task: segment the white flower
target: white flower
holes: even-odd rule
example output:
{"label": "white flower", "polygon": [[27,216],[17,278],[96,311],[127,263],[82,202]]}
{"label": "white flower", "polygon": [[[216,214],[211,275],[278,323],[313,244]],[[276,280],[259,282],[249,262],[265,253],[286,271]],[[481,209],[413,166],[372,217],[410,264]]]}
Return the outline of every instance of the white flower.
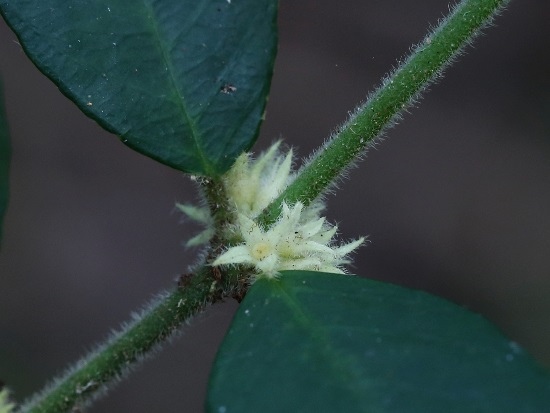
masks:
{"label": "white flower", "polygon": [[304,222],[303,217],[304,205],[299,202],[291,208],[284,202],[281,214],[277,222],[266,231],[259,227],[255,221],[242,213],[238,215],[236,226],[243,240],[242,244],[230,248],[216,259],[211,265],[248,264],[254,266],[257,276],[276,277],[282,270],[311,270],[336,273],[344,273],[342,266],[348,262],[347,255],[363,243],[364,237],[341,246],[333,246],[331,240],[338,229],[327,224],[324,218],[315,217]]}
{"label": "white flower", "polygon": [[[248,217],[255,218],[274,200],[283,192],[292,180],[291,170],[293,157],[292,149],[285,156],[279,152],[280,141],[278,141],[256,159],[252,159],[251,154],[246,152],[240,155],[225,176],[223,182],[230,206],[238,214],[243,214]],[[196,246],[208,243],[214,234],[214,223],[208,208],[176,203],[177,208],[191,219],[205,226],[204,230],[186,242],[186,246]],[[317,208],[322,210],[322,204],[318,204]]]}
{"label": "white flower", "polygon": [[[285,155],[279,151],[280,142],[277,142],[255,160],[247,153],[241,154],[223,178],[223,182],[228,204],[233,210],[233,221],[223,228],[222,237],[233,245],[213,261],[211,265],[216,266],[246,264],[253,267],[258,277],[276,277],[282,270],[310,270],[337,273],[344,273],[343,266],[351,261],[346,257],[364,242],[364,237],[342,245],[335,245],[333,241],[337,228],[328,224],[320,215],[325,206],[320,200],[305,206],[298,201],[293,207],[283,203],[282,211],[276,223],[266,229],[260,227],[255,221],[264,209],[270,205],[287,187],[294,178],[292,171],[293,154],[291,149]],[[214,234],[214,223],[208,209],[178,204],[177,208],[193,220],[205,225],[206,229],[187,242],[188,246],[197,245],[208,242]]]}
{"label": "white flower", "polygon": [[15,406],[14,404],[9,402],[9,395],[8,391],[5,389],[0,391],[0,413],[8,413],[12,412]]}
{"label": "white flower", "polygon": [[224,185],[230,202],[237,212],[252,218],[256,217],[274,200],[283,192],[292,180],[291,171],[293,154],[291,149],[285,156],[279,153],[280,140],[268,149],[268,151],[260,155],[257,160],[252,160],[249,153],[244,153],[238,157],[235,163],[224,178]]}

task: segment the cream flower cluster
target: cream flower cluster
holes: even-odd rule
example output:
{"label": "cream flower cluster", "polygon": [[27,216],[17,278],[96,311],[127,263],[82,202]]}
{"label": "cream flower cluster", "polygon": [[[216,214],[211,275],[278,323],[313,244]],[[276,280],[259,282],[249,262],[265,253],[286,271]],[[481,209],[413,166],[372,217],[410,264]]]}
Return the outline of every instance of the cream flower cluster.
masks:
{"label": "cream flower cluster", "polygon": [[283,270],[311,270],[335,273],[343,273],[341,266],[350,262],[346,256],[364,242],[364,237],[338,247],[331,246],[331,241],[336,232],[337,228],[327,224],[324,218],[302,221],[302,214],[304,207],[302,203],[298,202],[292,208],[283,203],[282,212],[277,222],[267,230],[262,229],[256,222],[243,214],[238,214],[236,225],[243,240],[242,244],[230,248],[216,259],[212,265],[248,264],[254,266],[258,276],[275,277]]}
{"label": "cream flower cluster", "polygon": [[252,160],[250,153],[244,153],[239,156],[232,167],[225,176],[225,186],[226,192],[237,213],[245,215],[251,218],[256,218],[272,201],[276,199],[291,182],[293,178],[291,174],[293,153],[291,148],[285,156],[279,153],[280,141],[278,141],[256,160]]}
{"label": "cream flower cluster", "polygon": [[[213,262],[213,266],[244,264],[254,267],[257,276],[276,277],[282,270],[311,270],[336,273],[344,273],[343,266],[351,261],[346,257],[364,242],[364,237],[346,244],[336,245],[333,240],[338,228],[329,224],[319,215],[325,206],[319,201],[306,206],[299,202],[294,205],[283,204],[281,213],[277,221],[269,228],[262,228],[255,220],[266,207],[279,196],[292,181],[292,149],[283,155],[279,149],[279,141],[254,161],[249,153],[243,153],[224,177],[224,185],[230,206],[234,209],[235,221],[226,228],[226,239],[236,239],[240,242],[230,247]],[[186,205],[176,205],[179,209],[192,219],[207,226],[207,229],[188,241],[187,245],[196,245],[207,242],[213,234],[212,221],[207,209]]]}

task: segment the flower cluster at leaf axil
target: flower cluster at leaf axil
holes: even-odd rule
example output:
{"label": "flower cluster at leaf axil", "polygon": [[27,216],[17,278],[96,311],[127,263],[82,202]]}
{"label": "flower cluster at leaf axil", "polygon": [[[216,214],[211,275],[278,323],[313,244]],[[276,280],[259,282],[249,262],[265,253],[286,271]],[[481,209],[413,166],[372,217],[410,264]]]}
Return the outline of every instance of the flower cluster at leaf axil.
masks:
{"label": "flower cluster at leaf axil", "polygon": [[[337,227],[329,224],[320,214],[325,207],[320,200],[306,206],[300,202],[290,205],[283,203],[281,213],[277,221],[270,228],[263,228],[256,220],[260,213],[276,199],[292,181],[292,149],[283,155],[279,148],[281,142],[277,142],[255,160],[247,153],[243,153],[224,177],[223,183],[234,218],[224,229],[224,239],[235,241],[210,264],[220,266],[243,264],[252,266],[257,276],[276,277],[282,270],[310,270],[344,274],[344,265],[350,263],[348,255],[365,241],[363,237],[348,243],[337,245],[333,239],[337,231]],[[213,221],[206,207],[201,208],[180,204],[176,206],[190,218],[208,227],[197,236],[188,241],[187,245],[196,245],[207,242],[214,234]]]}

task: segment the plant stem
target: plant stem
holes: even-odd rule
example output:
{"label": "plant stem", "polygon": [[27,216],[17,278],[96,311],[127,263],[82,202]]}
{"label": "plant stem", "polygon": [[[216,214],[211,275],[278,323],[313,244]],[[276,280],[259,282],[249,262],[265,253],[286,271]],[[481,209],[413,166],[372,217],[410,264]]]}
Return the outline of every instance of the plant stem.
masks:
{"label": "plant stem", "polygon": [[[232,221],[232,208],[229,207],[228,202],[228,198],[222,180],[214,178],[199,178],[199,182],[200,188],[204,196],[208,203],[209,209],[214,221],[214,226],[216,230],[216,237],[223,238],[221,235],[227,223]],[[219,239],[219,241],[224,241],[223,239]],[[215,245],[216,240],[214,240]]]}
{"label": "plant stem", "polygon": [[[242,282],[237,275],[222,279],[216,269],[202,264],[195,273],[180,276],[178,288],[159,297],[129,323],[124,325],[121,331],[114,334],[101,346],[79,361],[62,376],[56,379],[41,392],[36,395],[19,408],[18,412],[39,413],[56,413],[72,411],[90,404],[92,400],[106,393],[110,385],[128,373],[133,366],[143,360],[171,336],[181,325],[210,304],[230,295],[238,298],[244,295]],[[227,201],[221,181],[201,178],[200,185],[209,204],[218,235],[227,221],[230,209],[226,205]],[[213,246],[205,259],[206,263],[210,260],[215,248],[219,248],[220,239]]]}
{"label": "plant stem", "polygon": [[361,105],[328,143],[318,150],[312,160],[302,168],[298,177],[259,217],[259,222],[267,227],[279,217],[283,201],[291,205],[299,201],[307,205],[325,192],[336,179],[352,165],[385,130],[399,119],[401,113],[415,103],[423,90],[441,76],[443,71],[499,12],[509,0],[464,0],[457,5],[445,19],[416,46],[408,57],[396,70],[383,80],[382,85],[371,94],[365,104]]}
{"label": "plant stem", "polygon": [[[210,242],[210,249],[206,259],[206,264],[211,262],[231,243],[227,238],[227,223],[235,221],[234,213],[234,209],[229,206],[228,199],[223,181],[210,178],[204,178],[199,181],[201,190],[208,203],[210,211],[214,221],[215,232],[213,237]],[[219,297],[231,297],[235,299],[239,302],[243,299],[249,287],[250,273],[250,269],[246,269],[240,266],[221,271],[216,267],[211,268],[214,276],[212,287],[218,290]]]}
{"label": "plant stem", "polygon": [[61,377],[56,379],[39,394],[20,407],[20,412],[38,413],[54,413],[67,412],[88,405],[91,401],[107,391],[109,386],[125,375],[135,363],[143,360],[171,336],[181,325],[203,309],[207,304],[215,301],[217,292],[211,291],[212,277],[209,267],[203,267],[195,275],[181,276],[180,287],[158,298],[128,324],[123,326],[122,330],[114,334],[101,346],[79,361]]}

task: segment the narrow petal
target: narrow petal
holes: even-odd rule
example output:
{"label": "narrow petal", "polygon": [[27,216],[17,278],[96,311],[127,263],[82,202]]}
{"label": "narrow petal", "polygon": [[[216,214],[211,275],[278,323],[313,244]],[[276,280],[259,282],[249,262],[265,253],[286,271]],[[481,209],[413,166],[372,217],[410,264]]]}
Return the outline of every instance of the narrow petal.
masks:
{"label": "narrow petal", "polygon": [[362,237],[358,239],[349,243],[343,245],[333,250],[335,254],[342,257],[348,254],[358,247],[364,243],[366,237]]}
{"label": "narrow petal", "polygon": [[[310,222],[302,226],[301,232],[305,238],[309,238],[318,233],[322,228],[325,222],[325,218],[321,216],[318,220]],[[327,238],[327,243],[330,239],[331,238]]]}
{"label": "narrow petal", "polygon": [[284,261],[280,264],[279,269],[282,270],[310,270],[317,271],[318,269],[322,264],[321,260],[316,257],[308,257],[306,258],[296,259]]}
{"label": "narrow petal", "polygon": [[299,214],[301,207],[301,203],[296,204],[300,209],[293,208],[291,210],[285,202],[282,206],[282,211],[280,215],[279,220],[271,227],[267,233],[272,238],[275,243],[282,239],[289,234],[294,234],[298,229]]}
{"label": "narrow petal", "polygon": [[187,241],[186,244],[187,247],[191,247],[200,245],[208,243],[213,236],[215,232],[213,228],[209,228],[201,232],[192,238]]}
{"label": "narrow petal", "polygon": [[262,153],[259,157],[255,162],[250,172],[250,176],[261,176],[267,164],[271,164],[278,151],[281,141],[279,140],[272,145],[266,152]]}
{"label": "narrow petal", "polygon": [[298,227],[300,220],[301,212],[304,206],[301,202],[297,202],[293,207],[289,207],[286,203],[283,202],[281,215],[280,219],[280,223],[285,225],[291,230]]}
{"label": "narrow petal", "polygon": [[324,267],[323,265],[318,268],[318,271],[323,272],[339,274],[345,274],[345,272],[341,269],[335,266],[325,265]]}
{"label": "narrow petal", "polygon": [[317,234],[311,237],[311,240],[324,244],[328,244],[332,238],[336,233],[338,228],[335,225],[334,227],[324,230],[323,230]]}
{"label": "narrow petal", "polygon": [[329,254],[331,257],[334,256],[334,251],[329,247],[325,245],[312,241],[306,241],[301,243],[294,246],[294,250],[296,253],[296,255],[308,255],[311,253],[316,253]]}
{"label": "narrow petal", "polygon": [[213,221],[207,208],[203,207],[196,207],[192,205],[176,203],[176,208],[193,220],[205,224],[209,224]]}
{"label": "narrow petal", "polygon": [[241,232],[243,238],[247,244],[252,244],[257,242],[262,239],[264,233],[257,223],[243,214],[238,214],[237,222]]}
{"label": "narrow petal", "polygon": [[302,222],[307,222],[312,221],[319,218],[321,216],[321,212],[325,209],[325,206],[323,202],[319,200],[315,200],[317,201],[314,201],[305,208],[302,212]]}
{"label": "narrow petal", "polygon": [[278,268],[279,258],[276,254],[272,254],[262,260],[258,261],[254,263],[259,272],[269,274],[277,273]]}
{"label": "narrow petal", "polygon": [[[290,174],[292,163],[293,154],[292,149],[290,149],[283,161],[277,168],[270,184],[272,188],[277,189],[277,192],[282,192],[288,180]],[[280,194],[276,194],[277,197]]]}
{"label": "narrow petal", "polygon": [[252,256],[251,256],[247,247],[243,245],[232,247],[218,257],[212,264],[213,266],[233,264],[246,263],[255,264],[255,261]]}

